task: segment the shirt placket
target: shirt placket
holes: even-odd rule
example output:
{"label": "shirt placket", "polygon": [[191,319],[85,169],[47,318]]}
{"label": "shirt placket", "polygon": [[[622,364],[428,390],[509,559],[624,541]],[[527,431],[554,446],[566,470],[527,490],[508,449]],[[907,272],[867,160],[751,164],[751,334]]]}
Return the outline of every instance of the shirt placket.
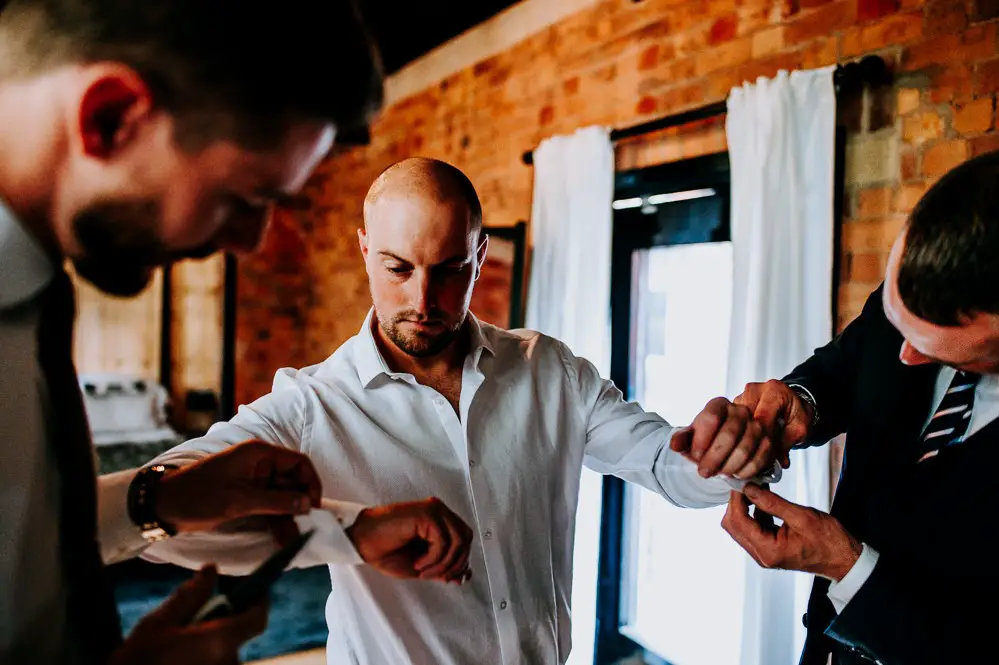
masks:
{"label": "shirt placket", "polygon": [[483,552],[493,612],[501,650],[501,663],[517,663],[519,658],[516,621],[511,603],[509,581],[494,524],[496,511],[489,493],[485,469],[469,448],[467,438],[467,428],[470,406],[485,377],[475,366],[474,360],[470,356],[466,362],[462,379],[462,394],[460,402],[461,419],[453,410],[447,400],[438,393],[432,390],[434,406],[443,428],[458,457],[463,464],[475,514],[475,524],[478,530],[477,537]]}

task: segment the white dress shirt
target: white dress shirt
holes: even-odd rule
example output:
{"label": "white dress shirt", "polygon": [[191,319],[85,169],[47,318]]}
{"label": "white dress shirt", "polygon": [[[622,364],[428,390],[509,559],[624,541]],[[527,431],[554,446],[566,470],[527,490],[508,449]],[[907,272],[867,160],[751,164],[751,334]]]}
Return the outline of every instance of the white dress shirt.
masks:
{"label": "white dress shirt", "polygon": [[[832,581],[827,594],[837,613],[841,613],[872,574],[878,561],[878,552],[868,545],[863,543],[862,555],[840,582]],[[999,375],[983,375],[976,386],[971,417],[965,437],[969,437],[999,417]],[[941,366],[935,383],[933,400],[922,429],[925,430],[945,395],[956,373],[954,368]]]}
{"label": "white dress shirt", "polygon": [[[360,563],[350,549],[311,556],[313,560],[332,557],[343,565],[331,565],[332,591],[325,609],[330,632],[327,655],[329,665],[398,665],[541,664],[564,663],[570,651],[570,598],[574,525],[582,465],[621,477],[656,492],[679,506],[704,507],[725,503],[729,490],[745,484],[726,478],[701,479],[694,466],[668,448],[672,426],[630,402],[587,361],[576,357],[560,342],[531,331],[506,332],[469,316],[472,344],[464,364],[458,415],[441,393],[418,383],[412,375],[391,372],[375,344],[370,313],[361,331],[324,362],[301,370],[279,370],[271,393],[239,411],[231,421],[215,425],[204,438],[191,441],[159,457],[159,462],[185,464],[252,437],[305,452],[317,467],[326,495],[348,501],[333,508],[343,526],[349,526],[360,507],[437,496],[473,528],[472,580],[463,586],[391,579]],[[269,536],[244,534],[229,538],[207,535],[179,537],[153,545],[143,556],[193,567],[214,559],[224,572],[244,573],[261,561]]]}

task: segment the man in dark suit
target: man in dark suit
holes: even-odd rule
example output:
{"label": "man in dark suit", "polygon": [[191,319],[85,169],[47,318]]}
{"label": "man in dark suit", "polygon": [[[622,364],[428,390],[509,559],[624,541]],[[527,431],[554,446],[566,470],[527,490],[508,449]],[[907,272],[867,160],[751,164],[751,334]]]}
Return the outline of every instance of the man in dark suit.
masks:
{"label": "man in dark suit", "polygon": [[[831,652],[835,663],[954,664],[999,661],[993,636],[999,580],[995,551],[997,527],[991,518],[999,445],[999,154],[988,154],[961,165],[936,183],[918,204],[890,254],[884,284],[871,295],[860,316],[837,337],[781,380],[748,385],[736,402],[745,405],[785,449],[823,443],[845,431],[846,445],[842,474],[830,515],[792,504],[758,486],[733,495],[722,526],[764,567],[806,571],[817,575],[804,619],[807,636],[801,664],[824,665]],[[749,516],[750,504],[784,521],[779,528],[768,528]]]}

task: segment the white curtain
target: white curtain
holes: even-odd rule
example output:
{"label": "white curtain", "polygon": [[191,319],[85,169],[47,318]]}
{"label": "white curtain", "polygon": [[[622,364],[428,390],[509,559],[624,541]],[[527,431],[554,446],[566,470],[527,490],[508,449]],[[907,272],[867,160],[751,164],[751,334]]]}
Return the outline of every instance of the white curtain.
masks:
{"label": "white curtain", "polygon": [[[610,277],[614,175],[614,154],[608,131],[601,127],[588,127],[568,136],[556,136],[544,141],[534,152],[534,186],[531,225],[533,241],[533,256],[527,305],[526,326],[561,340],[576,354],[592,361],[604,377],[608,376],[610,353]],[[574,575],[572,593],[572,630],[573,648],[568,662],[572,665],[590,665],[593,661],[602,487],[601,476],[585,469],[581,480],[574,549]]]}
{"label": "white curtain", "polygon": [[[729,97],[726,129],[731,163],[731,235],[734,249],[733,274],[734,283],[728,382],[730,396],[739,394],[747,382],[781,377],[830,339],[832,331],[833,201],[836,108],[832,67],[821,70],[782,72],[774,79],[765,79],[733,89]],[[741,665],[790,665],[797,663],[804,637],[801,621],[811,577],[802,573],[762,570],[748,557]],[[792,501],[826,511],[829,507],[829,454],[827,446],[793,453],[791,469],[773,490]]]}

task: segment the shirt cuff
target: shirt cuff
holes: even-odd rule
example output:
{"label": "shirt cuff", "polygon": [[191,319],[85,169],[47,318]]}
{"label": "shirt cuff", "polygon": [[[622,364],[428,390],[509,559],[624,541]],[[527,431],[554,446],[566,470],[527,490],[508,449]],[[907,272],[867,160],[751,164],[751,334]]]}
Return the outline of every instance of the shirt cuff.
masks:
{"label": "shirt cuff", "polygon": [[148,546],[138,526],[133,523],[128,513],[128,496],[129,486],[140,469],[132,469],[98,477],[98,494],[99,538],[103,560],[107,564],[115,563],[137,556]]}
{"label": "shirt cuff", "polygon": [[360,565],[364,563],[345,530],[354,524],[358,516],[367,506],[350,502],[334,501],[323,498],[320,508],[311,510],[309,514],[295,517],[300,532],[315,530],[307,549],[296,561],[297,565],[308,566],[322,563],[347,566]]}
{"label": "shirt cuff", "polygon": [[838,614],[842,612],[872,574],[879,558],[879,553],[867,544],[863,544],[860,556],[848,573],[839,582],[831,581],[827,595]]}

